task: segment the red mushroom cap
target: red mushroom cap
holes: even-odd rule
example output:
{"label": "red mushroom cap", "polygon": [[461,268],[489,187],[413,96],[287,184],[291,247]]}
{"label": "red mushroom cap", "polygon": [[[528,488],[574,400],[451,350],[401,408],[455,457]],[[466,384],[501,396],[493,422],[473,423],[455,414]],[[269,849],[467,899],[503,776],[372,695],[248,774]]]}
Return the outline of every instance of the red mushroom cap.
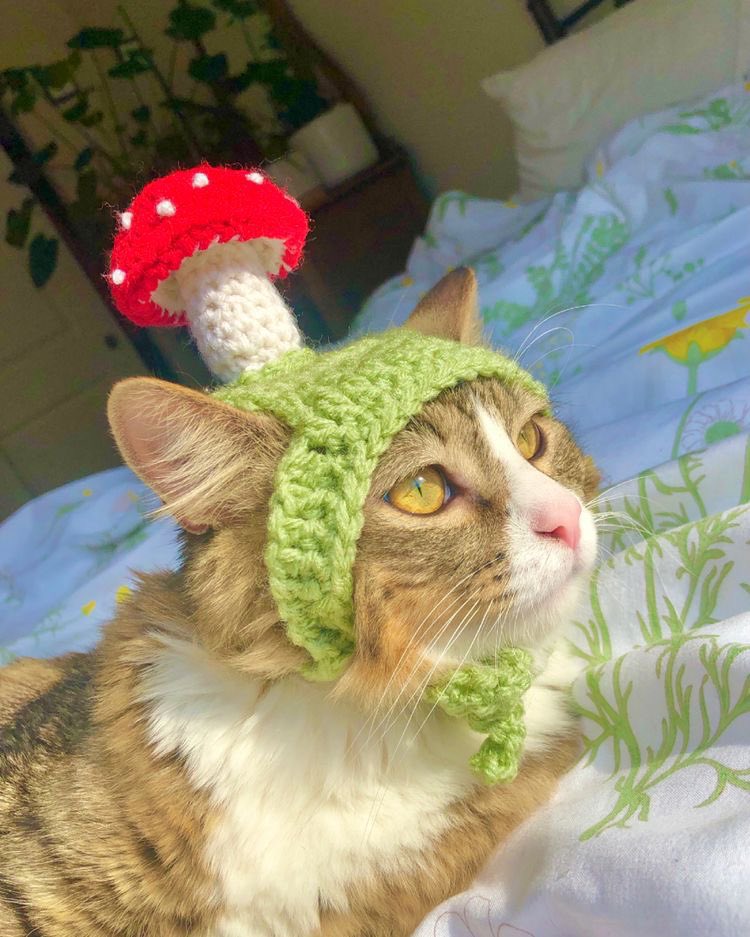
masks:
{"label": "red mushroom cap", "polygon": [[184,310],[168,310],[154,302],[152,295],[159,285],[181,266],[186,258],[214,244],[263,238],[280,241],[284,245],[279,268],[268,272],[271,277],[284,277],[298,265],[308,229],[308,218],[297,202],[259,171],[204,165],[174,172],[147,184],[120,216],[120,229],[116,235],[110,261],[109,284],[114,301],[121,313],[140,326],[185,324]]}

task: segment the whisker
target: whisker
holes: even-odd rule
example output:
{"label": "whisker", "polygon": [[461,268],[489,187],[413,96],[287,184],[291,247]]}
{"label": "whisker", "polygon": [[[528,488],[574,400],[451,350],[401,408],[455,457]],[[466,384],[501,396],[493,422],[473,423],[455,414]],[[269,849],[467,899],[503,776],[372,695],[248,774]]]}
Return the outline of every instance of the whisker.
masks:
{"label": "whisker", "polygon": [[[449,683],[464,664],[468,658],[478,637],[482,631],[488,615],[495,601],[490,601],[482,619],[467,649],[457,667],[454,669],[454,673],[448,681]],[[415,733],[413,739],[416,740],[438,706],[439,702],[435,701],[430,708],[427,714]],[[409,724],[408,722],[397,745],[392,756],[394,759]]]}
{"label": "whisker", "polygon": [[[443,596],[431,609],[424,617],[418,626],[410,636],[383,690],[381,701],[384,700],[387,691],[394,679],[399,667],[409,651],[426,626],[430,618],[440,606],[453,592],[479,572],[491,565],[495,560],[490,560],[471,571],[463,577],[452,587]],[[451,602],[449,607],[461,598],[459,597]],[[376,713],[380,706],[380,702],[375,708]]]}
{"label": "whisker", "polygon": [[[422,662],[424,651],[422,651],[405,680],[396,697],[388,707],[383,716],[378,724],[373,726],[368,736],[368,742],[372,739],[373,735],[387,722],[397,706],[404,693],[408,690],[410,681]],[[447,629],[455,618],[468,603],[474,598],[470,596],[463,601],[440,628],[437,635],[433,639],[431,644],[437,641]],[[394,669],[389,680],[389,683],[393,680],[399,667],[397,665]],[[411,637],[407,648],[415,643],[416,635]],[[400,658],[400,662],[404,660],[405,651]],[[377,712],[370,718],[373,722]]]}
{"label": "whisker", "polygon": [[537,343],[547,336],[555,333],[556,332],[566,332],[570,339],[570,343],[574,343],[574,333],[568,326],[555,326],[540,334],[529,343],[523,350],[517,353],[516,360],[520,362],[521,356],[525,354]]}
{"label": "whisker", "polygon": [[[527,367],[527,370],[532,371],[543,359],[561,349],[557,348],[554,348],[547,351],[536,359],[532,364]],[[575,348],[592,348],[597,346],[590,344],[583,344],[574,342],[564,347],[568,349]]]}
{"label": "whisker", "polygon": [[[422,651],[407,677],[401,690],[387,716],[391,716],[381,735],[386,735],[401,716],[416,699],[417,705],[423,689],[421,685],[425,680],[419,680],[415,686],[411,686],[411,682],[420,667],[449,628],[457,614],[468,604],[468,599],[439,630],[432,640]],[[472,596],[473,604],[462,620],[466,622],[468,616],[474,613],[479,601]],[[397,713],[396,707],[404,693],[408,692],[411,688],[411,693]]]}
{"label": "whisker", "polygon": [[553,319],[564,314],[588,308],[597,308],[595,307],[622,309],[626,308],[623,304],[607,303],[587,303],[565,308],[549,314],[545,316],[537,323],[523,340],[518,350],[514,356],[514,361],[519,361],[521,355],[526,350],[524,346],[530,340],[537,330]]}

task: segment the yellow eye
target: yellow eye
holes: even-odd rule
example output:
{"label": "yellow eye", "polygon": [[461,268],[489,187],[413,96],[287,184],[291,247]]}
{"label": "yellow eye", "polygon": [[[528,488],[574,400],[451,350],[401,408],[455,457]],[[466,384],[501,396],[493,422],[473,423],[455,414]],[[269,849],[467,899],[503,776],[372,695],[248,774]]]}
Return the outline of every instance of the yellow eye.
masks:
{"label": "yellow eye", "polygon": [[450,495],[450,491],[440,471],[434,467],[428,467],[423,469],[416,475],[400,482],[391,489],[386,496],[386,500],[395,507],[409,514],[424,515],[436,513],[444,504]]}
{"label": "yellow eye", "polygon": [[532,460],[541,454],[544,442],[544,438],[540,429],[535,420],[530,419],[522,428],[518,435],[516,443],[518,450],[525,460]]}

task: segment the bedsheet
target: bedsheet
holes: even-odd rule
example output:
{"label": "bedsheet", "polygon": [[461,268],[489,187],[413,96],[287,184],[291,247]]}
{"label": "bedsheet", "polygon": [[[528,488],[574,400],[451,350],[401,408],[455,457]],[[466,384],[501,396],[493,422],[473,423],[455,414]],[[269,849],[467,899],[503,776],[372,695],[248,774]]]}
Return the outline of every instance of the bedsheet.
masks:
{"label": "bedsheet", "polygon": [[[470,263],[478,272],[482,312],[490,340],[510,351],[551,386],[555,406],[605,473],[600,563],[568,635],[583,670],[573,689],[585,734],[585,753],[552,802],[519,829],[468,890],[432,912],[415,937],[683,937],[687,934],[727,937],[750,933],[750,588],[750,224],[750,85],[738,85],[691,105],[635,120],[593,154],[585,187],[530,206],[477,199],[458,192],[443,194],[433,206],[426,234],[414,247],[405,274],[382,286],[356,320],[356,333],[402,322],[421,294],[450,267]],[[169,567],[179,561],[173,525],[147,520],[148,496],[128,469],[116,469],[68,485],[30,503],[0,527],[0,660],[89,648],[138,569]]]}
{"label": "bedsheet", "polygon": [[685,934],[723,937],[750,934],[750,632],[750,350],[746,329],[750,323],[750,83],[723,90],[699,102],[635,120],[603,145],[590,160],[585,187],[530,206],[494,202],[449,192],[434,203],[426,234],[414,247],[405,275],[386,284],[371,298],[356,324],[359,332],[402,321],[424,290],[452,265],[471,264],[479,275],[482,314],[492,343],[506,347],[551,387],[555,406],[602,468],[608,488],[600,505],[603,519],[600,563],[568,637],[583,669],[573,689],[585,733],[585,756],[564,781],[553,803],[522,826],[467,891],[435,911],[416,932],[417,937],[680,937]]}

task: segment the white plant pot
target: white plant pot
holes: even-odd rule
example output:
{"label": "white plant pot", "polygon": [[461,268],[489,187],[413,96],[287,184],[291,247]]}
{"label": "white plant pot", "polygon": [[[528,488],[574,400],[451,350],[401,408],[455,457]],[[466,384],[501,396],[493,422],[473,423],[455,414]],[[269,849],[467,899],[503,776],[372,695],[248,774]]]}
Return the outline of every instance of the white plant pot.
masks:
{"label": "white plant pot", "polygon": [[267,165],[264,170],[275,182],[295,198],[300,199],[307,193],[320,186],[322,181],[308,159],[302,152],[291,150],[286,156]]}
{"label": "white plant pot", "polygon": [[334,186],[378,161],[378,151],[356,109],[350,103],[340,103],[303,127],[291,136],[290,141],[293,147],[305,154],[326,185]]}

